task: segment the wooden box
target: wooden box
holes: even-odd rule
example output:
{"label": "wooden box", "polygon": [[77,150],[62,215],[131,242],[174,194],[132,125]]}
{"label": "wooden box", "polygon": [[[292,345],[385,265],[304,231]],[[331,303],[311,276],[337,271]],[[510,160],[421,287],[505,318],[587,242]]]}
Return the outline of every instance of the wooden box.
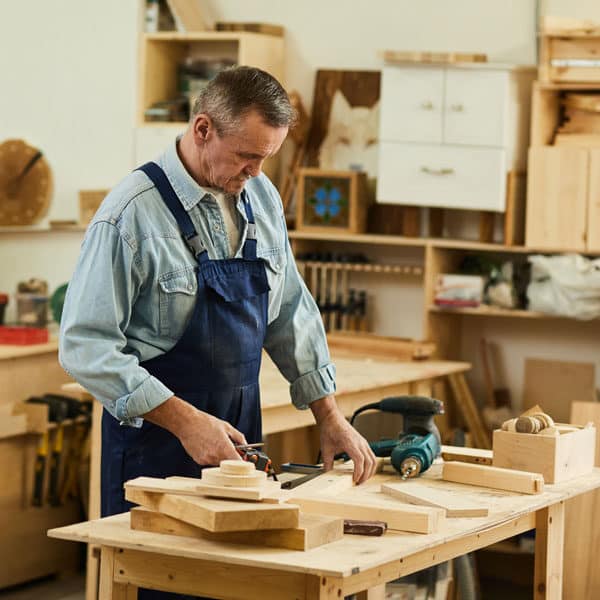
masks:
{"label": "wooden box", "polygon": [[[594,469],[596,430],[593,426],[580,427],[568,426],[557,436],[550,436],[535,434],[517,433],[499,430],[495,430],[493,434],[493,466],[543,474],[545,483],[551,484],[560,482],[589,473]],[[558,425],[560,432],[562,426]]]}
{"label": "wooden box", "polygon": [[298,177],[296,220],[296,229],[317,232],[330,232],[354,234],[365,232],[366,228],[368,199],[366,173],[354,171],[344,171],[324,170],[316,168],[301,168]]}

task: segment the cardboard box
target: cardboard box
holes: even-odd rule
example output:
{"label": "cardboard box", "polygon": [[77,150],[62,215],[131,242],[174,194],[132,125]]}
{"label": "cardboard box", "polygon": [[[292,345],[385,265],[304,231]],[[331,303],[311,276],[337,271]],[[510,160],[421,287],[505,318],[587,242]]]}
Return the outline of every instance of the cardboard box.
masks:
{"label": "cardboard box", "polygon": [[592,425],[584,427],[556,424],[560,432],[558,436],[552,436],[536,434],[517,433],[500,430],[493,431],[493,466],[543,474],[545,483],[554,484],[589,473],[594,469],[596,430]]}

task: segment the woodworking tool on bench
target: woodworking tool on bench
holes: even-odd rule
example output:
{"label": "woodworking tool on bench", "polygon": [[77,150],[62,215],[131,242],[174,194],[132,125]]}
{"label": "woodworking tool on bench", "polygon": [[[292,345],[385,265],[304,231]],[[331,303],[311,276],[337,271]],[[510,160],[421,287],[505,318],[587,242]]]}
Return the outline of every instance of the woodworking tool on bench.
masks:
{"label": "woodworking tool on bench", "polygon": [[266,453],[263,452],[259,449],[265,444],[261,443],[255,443],[257,444],[241,445],[236,445],[236,450],[243,460],[254,463],[256,469],[260,471],[264,471],[268,476],[272,476],[274,481],[278,481],[273,468],[271,460]]}
{"label": "woodworking tool on bench", "polygon": [[352,424],[358,415],[368,410],[376,410],[403,415],[403,430],[396,439],[385,439],[368,443],[375,455],[381,457],[390,457],[392,465],[401,475],[403,479],[415,477],[429,469],[434,459],[441,453],[441,440],[439,432],[434,422],[435,415],[444,413],[443,404],[440,400],[422,396],[399,396],[386,398],[378,402],[368,404],[358,409],[352,416],[350,423]]}

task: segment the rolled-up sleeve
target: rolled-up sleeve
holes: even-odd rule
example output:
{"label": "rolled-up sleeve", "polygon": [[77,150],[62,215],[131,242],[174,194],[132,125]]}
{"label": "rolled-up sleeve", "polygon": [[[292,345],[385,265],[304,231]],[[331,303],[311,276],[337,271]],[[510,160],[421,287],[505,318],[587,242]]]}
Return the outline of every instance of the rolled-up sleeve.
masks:
{"label": "rolled-up sleeve", "polygon": [[325,332],[318,308],[297,269],[288,240],[286,241],[287,264],[285,274],[283,297],[279,315],[268,327],[265,343],[265,348],[281,372],[290,384],[290,393],[293,404],[300,409],[308,408],[310,403],[335,392],[335,368],[330,359]]}
{"label": "rolled-up sleeve", "polygon": [[143,276],[133,247],[119,229],[111,222],[102,221],[92,224],[86,234],[74,275],[70,281],[61,319],[59,350],[59,360],[64,369],[106,407],[112,415],[126,425],[141,426],[143,414],[155,408],[172,396],[173,392],[140,366],[137,356],[127,350],[126,331]]}

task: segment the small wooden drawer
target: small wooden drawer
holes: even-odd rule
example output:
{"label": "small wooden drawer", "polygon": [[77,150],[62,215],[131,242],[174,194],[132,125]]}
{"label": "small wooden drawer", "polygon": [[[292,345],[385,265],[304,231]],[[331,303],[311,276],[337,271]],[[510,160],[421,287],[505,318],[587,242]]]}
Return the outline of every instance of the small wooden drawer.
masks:
{"label": "small wooden drawer", "polygon": [[443,146],[381,142],[379,152],[379,177],[377,187],[377,201],[383,203],[463,209],[501,211],[505,210],[506,167],[505,150],[498,149],[452,146]]}
{"label": "small wooden drawer", "polygon": [[589,473],[594,469],[596,429],[592,426],[578,427],[573,431],[574,426],[568,426],[569,430],[562,432],[557,436],[550,436],[535,434],[517,433],[499,430],[493,432],[493,466],[538,473],[543,475],[545,483],[554,484]]}

